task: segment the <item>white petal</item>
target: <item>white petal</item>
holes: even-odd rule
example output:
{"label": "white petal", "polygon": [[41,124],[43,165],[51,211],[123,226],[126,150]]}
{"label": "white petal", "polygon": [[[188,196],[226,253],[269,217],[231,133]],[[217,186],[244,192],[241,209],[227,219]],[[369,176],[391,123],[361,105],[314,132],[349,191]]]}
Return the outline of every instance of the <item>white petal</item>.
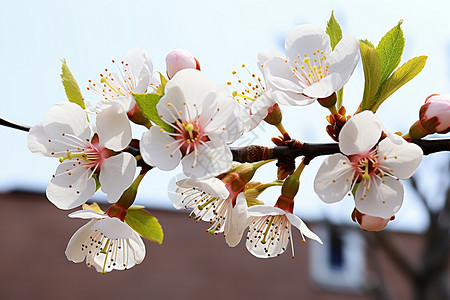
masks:
{"label": "white petal", "polygon": [[[146,51],[140,48],[136,48],[129,50],[125,55],[125,60],[129,65],[131,70],[135,76],[139,76],[144,68],[149,74],[153,74],[153,65],[152,58],[148,55]],[[146,91],[141,91],[144,92]]]}
{"label": "white petal", "polygon": [[247,211],[247,203],[244,195],[241,192],[237,197],[236,203],[232,210],[230,219],[227,223],[228,230],[225,230],[225,236],[227,244],[231,247],[235,247],[240,241],[245,230],[249,225],[250,220]]}
{"label": "white petal", "polygon": [[265,78],[267,83],[274,87],[275,89],[279,89],[283,91],[287,91],[296,93],[301,94],[304,88],[299,85],[299,81],[292,73],[292,66],[284,60],[280,58],[276,57],[267,61],[264,65],[263,69]]}
{"label": "white petal", "polygon": [[68,260],[77,263],[82,262],[85,258],[88,253],[84,250],[83,252],[81,246],[87,242],[91,232],[92,227],[97,220],[98,219],[93,219],[83,226],[76,231],[73,235],[69,241],[65,251],[65,254]]}
{"label": "white petal", "polygon": [[197,157],[193,151],[182,159],[183,171],[187,176],[197,178],[211,177],[216,176],[222,173],[227,171],[231,168],[232,162],[232,154],[230,150],[227,145],[223,144],[217,147],[212,148],[212,142],[207,142],[208,147],[204,145],[198,152]]}
{"label": "white petal", "polygon": [[346,194],[350,191],[354,174],[350,161],[346,156],[338,153],[328,157],[324,161],[318,171],[314,183],[314,187],[315,191],[321,200],[327,203],[333,203],[339,201],[344,198]]}
{"label": "white petal", "polygon": [[252,217],[260,217],[270,215],[268,216],[281,215],[286,214],[286,212],[277,207],[275,207],[267,205],[254,205],[256,206],[249,207],[247,211],[248,211],[248,215]]}
{"label": "white petal", "polygon": [[87,119],[86,113],[84,111],[80,106],[71,102],[60,102],[53,106],[46,114],[43,122],[43,126],[46,136],[50,139],[60,139],[63,133],[66,134],[70,134],[76,136],[81,140],[90,139],[91,133]]}
{"label": "white petal", "polygon": [[137,233],[133,231],[132,236],[129,240],[130,246],[134,251],[134,259],[136,264],[138,264],[142,262],[145,257],[146,253],[145,245],[142,239]]}
{"label": "white petal", "polygon": [[[76,163],[75,159],[60,164],[56,170],[55,175],[47,186],[46,194],[48,199],[56,206],[61,209],[71,209],[81,205],[87,201],[96,191],[96,183],[94,178],[90,177],[92,170],[81,167],[72,167],[72,164]],[[69,171],[65,170],[69,169]]]}
{"label": "white petal", "polygon": [[98,219],[107,218],[108,216],[104,214],[99,213],[89,210],[80,210],[69,214],[68,217],[72,218],[89,219]]}
{"label": "white petal", "polygon": [[423,153],[421,148],[417,145],[408,143],[405,140],[404,143],[400,144],[393,142],[388,138],[386,138],[379,143],[378,153],[378,157],[381,165],[386,167],[390,169],[388,172],[392,174],[401,179],[406,179],[410,177],[415,171],[421,162]]}
{"label": "white petal", "polygon": [[[158,126],[152,126],[150,130],[144,133],[140,142],[140,146],[141,154],[145,162],[150,165],[157,167],[163,170],[171,170],[175,168],[179,163],[181,159],[182,155],[180,150],[175,150],[178,144],[173,144],[174,140],[169,134],[164,131]],[[167,145],[170,145],[168,149]]]}
{"label": "white petal", "polygon": [[131,126],[127,116],[123,109],[121,105],[115,102],[111,102],[111,106],[98,114],[96,122],[98,137],[99,135],[99,143],[107,148],[115,151],[119,151],[123,149],[128,146],[130,142],[132,137],[131,130]]}
{"label": "white petal", "polygon": [[359,186],[355,196],[355,207],[361,212],[369,215],[388,219],[395,215],[402,205],[404,192],[402,183],[397,180],[387,176],[383,177],[385,184],[376,178],[376,182],[371,178],[370,186],[369,190],[361,184]]}
{"label": "white petal", "polygon": [[334,73],[328,75],[320,80],[320,81],[311,85],[307,87],[303,90],[303,94],[311,98],[325,98],[337,91],[343,86],[343,82],[341,76],[338,74]]}
{"label": "white petal", "polygon": [[320,243],[320,244],[324,244],[323,243],[319,237],[309,229],[305,223],[298,217],[292,214],[286,214],[287,217],[291,224],[297,228],[298,228],[302,236],[303,240],[304,240],[303,236],[305,236]]}
{"label": "white petal", "polygon": [[39,155],[46,156],[52,156],[51,154],[54,150],[53,144],[49,140],[44,131],[42,124],[31,127],[27,137],[27,145],[29,150],[34,153]]}
{"label": "white petal", "polygon": [[134,231],[130,226],[123,222],[119,219],[114,217],[106,218],[98,220],[92,227],[92,230],[96,230],[103,233],[107,238],[114,239],[126,239],[132,237],[132,234]]}
{"label": "white petal", "polygon": [[360,59],[359,44],[358,40],[354,36],[347,35],[342,38],[333,51],[329,56],[326,61],[329,65],[329,73],[335,73],[339,74],[341,81],[341,86],[336,88],[339,90],[348,80],[352,74]]}
{"label": "white petal", "polygon": [[314,102],[316,98],[311,98],[301,94],[286,91],[282,91],[274,90],[276,91],[272,91],[272,95],[276,102],[280,104],[281,105],[286,105],[301,106],[310,104]]}
{"label": "white petal", "polygon": [[187,178],[176,182],[177,186],[181,188],[190,188],[195,187],[202,191],[203,191],[211,195],[220,199],[227,199],[230,193],[222,181],[214,177],[210,178],[204,179],[199,179]]}
{"label": "white petal", "polygon": [[343,127],[339,135],[339,147],[342,153],[347,155],[358,154],[364,154],[367,152],[377,143],[381,136],[381,126],[377,117],[370,111],[364,111],[351,117]]}
{"label": "white petal", "polygon": [[324,51],[325,56],[328,56],[331,51],[329,36],[321,29],[313,25],[308,24],[304,24],[296,27],[291,30],[288,34],[285,41],[285,47],[287,56],[291,62],[299,59],[298,54],[304,57],[305,53],[307,57],[312,57],[314,52],[318,51],[316,50]]}
{"label": "white petal", "polygon": [[116,202],[121,196],[124,191],[130,186],[133,181],[136,170],[137,165],[136,160],[132,154],[128,153],[122,153],[108,158],[102,163],[100,171],[99,179],[101,186],[102,191],[107,194],[107,198],[110,203]]}

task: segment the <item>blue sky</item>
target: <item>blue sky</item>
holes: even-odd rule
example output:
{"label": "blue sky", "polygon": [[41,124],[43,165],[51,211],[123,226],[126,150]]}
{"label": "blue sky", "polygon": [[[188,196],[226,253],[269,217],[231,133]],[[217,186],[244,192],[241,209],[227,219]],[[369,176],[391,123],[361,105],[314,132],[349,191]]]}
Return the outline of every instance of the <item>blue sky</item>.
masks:
{"label": "blue sky", "polygon": [[[144,48],[153,59],[156,70],[164,72],[164,57],[172,49],[183,48],[194,54],[201,63],[203,72],[217,84],[224,84],[232,78],[231,72],[245,63],[256,72],[256,65],[252,66],[256,54],[261,50],[270,49],[282,51],[285,34],[296,25],[310,23],[324,28],[332,10],[343,28],[344,34],[351,34],[359,38],[367,38],[376,44],[383,34],[403,19],[406,45],[402,62],[417,55],[429,55],[427,65],[420,75],[392,96],[380,109],[378,114],[386,126],[393,131],[406,131],[417,118],[419,107],[427,96],[433,93],[450,93],[449,66],[450,28],[447,22],[448,4],[443,1],[410,1],[406,2],[378,1],[277,1],[199,1],[26,1],[3,1],[0,13],[0,27],[2,70],[0,85],[2,93],[0,116],[29,126],[40,123],[45,113],[54,103],[67,100],[59,78],[61,59],[66,59],[86,98],[96,101],[96,96],[84,90],[89,79],[97,79],[102,69],[112,66],[111,59],[121,59],[127,50],[136,47]],[[58,161],[33,155],[26,149],[26,134],[7,128],[0,128],[2,165],[0,171],[0,192],[17,188],[44,191]],[[324,205],[313,192],[312,181],[322,159],[315,159],[303,174],[299,197],[296,201],[296,212],[307,219],[327,218],[336,223],[347,222],[353,205],[350,198],[333,205]],[[309,106],[285,109],[285,125],[293,137],[309,142],[331,142],[325,133],[325,111],[315,103]],[[172,207],[164,188],[180,170],[167,173],[153,171],[144,179],[139,196],[139,202],[161,207]],[[416,198],[407,190],[404,206],[390,227],[417,230],[423,229],[427,222]],[[344,104],[351,113],[355,110],[361,98],[363,87],[362,69],[360,64],[345,89]],[[277,132],[269,126],[264,127],[246,138],[254,143],[270,145],[270,137]],[[277,199],[277,191],[265,197],[269,204]],[[268,166],[265,173],[272,179],[276,168]],[[140,131],[136,131],[135,137],[140,138]],[[433,164],[429,158],[424,165]]]}

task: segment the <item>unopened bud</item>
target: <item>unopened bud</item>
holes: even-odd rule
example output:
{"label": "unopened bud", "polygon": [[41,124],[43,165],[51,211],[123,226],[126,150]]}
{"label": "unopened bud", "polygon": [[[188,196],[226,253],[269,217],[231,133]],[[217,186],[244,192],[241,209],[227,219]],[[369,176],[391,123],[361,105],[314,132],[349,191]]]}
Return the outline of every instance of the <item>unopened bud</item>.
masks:
{"label": "unopened bud", "polygon": [[450,131],[450,95],[443,95],[435,94],[430,96],[425,100],[425,104],[421,107],[419,115],[421,124],[427,131],[431,132],[442,133],[446,133]]}
{"label": "unopened bud", "polygon": [[197,59],[191,54],[185,50],[181,49],[177,49],[170,52],[166,57],[166,66],[167,76],[171,79],[179,71],[183,69],[190,69],[188,68],[200,70],[200,65]]}
{"label": "unopened bud", "polygon": [[380,231],[384,229],[390,221],[395,219],[395,216],[392,217],[388,219],[384,219],[380,217],[373,216],[361,213],[355,208],[352,213],[352,217],[353,221],[359,224],[360,228],[364,230],[365,231]]}
{"label": "unopened bud", "polygon": [[279,124],[282,120],[282,113],[280,108],[278,104],[276,102],[275,104],[268,108],[268,113],[266,117],[264,119],[268,124],[275,125]]}

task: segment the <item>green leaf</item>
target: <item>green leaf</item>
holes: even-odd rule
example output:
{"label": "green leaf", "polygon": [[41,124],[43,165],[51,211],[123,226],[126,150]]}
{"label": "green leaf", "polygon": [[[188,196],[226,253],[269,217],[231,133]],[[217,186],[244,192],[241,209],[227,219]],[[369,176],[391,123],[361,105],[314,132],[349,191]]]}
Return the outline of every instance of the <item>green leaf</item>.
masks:
{"label": "green leaf", "polygon": [[85,106],[81,92],[81,91],[76,81],[68,67],[65,60],[62,60],[62,68],[61,79],[67,96],[69,101],[77,104],[85,110]]}
{"label": "green leaf", "polygon": [[125,222],[139,234],[143,237],[155,242],[161,244],[163,240],[163,232],[162,228],[157,219],[144,209],[130,207],[127,211]]}
{"label": "green leaf", "polygon": [[360,40],[360,43],[363,43],[373,49],[375,49],[375,47],[369,40],[365,39],[366,40]]}
{"label": "green leaf", "polygon": [[405,41],[401,27],[403,20],[400,20],[398,24],[384,35],[377,46],[376,51],[379,57],[381,64],[381,85],[389,77],[394,70],[400,63],[405,44]]}
{"label": "green leaf", "polygon": [[374,49],[369,46],[366,42],[360,40],[360,46],[361,58],[363,66],[365,82],[363,97],[361,104],[361,110],[366,110],[371,109],[374,103],[374,98],[377,93],[379,87],[381,75],[381,64],[377,54]]}
{"label": "green leaf", "polygon": [[377,101],[371,110],[375,113],[376,111],[383,101],[402,86],[419,74],[426,64],[427,56],[420,56],[411,59],[398,68],[384,83],[381,87],[380,90]]}
{"label": "green leaf", "polygon": [[342,38],[342,30],[339,24],[335,18],[334,16],[334,12],[332,11],[329,21],[327,22],[326,33],[329,35],[330,39],[330,44],[333,51],[334,49],[338,43]]}
{"label": "green leaf", "polygon": [[158,72],[160,76],[160,80],[161,82],[157,89],[156,93],[162,96],[164,95],[164,92],[165,86],[168,81],[162,73]]}
{"label": "green leaf", "polygon": [[156,93],[152,93],[148,94],[132,94],[142,112],[144,116],[150,120],[155,124],[159,126],[167,132],[173,133],[174,129],[169,125],[162,120],[159,115],[157,111],[156,106],[162,96]]}

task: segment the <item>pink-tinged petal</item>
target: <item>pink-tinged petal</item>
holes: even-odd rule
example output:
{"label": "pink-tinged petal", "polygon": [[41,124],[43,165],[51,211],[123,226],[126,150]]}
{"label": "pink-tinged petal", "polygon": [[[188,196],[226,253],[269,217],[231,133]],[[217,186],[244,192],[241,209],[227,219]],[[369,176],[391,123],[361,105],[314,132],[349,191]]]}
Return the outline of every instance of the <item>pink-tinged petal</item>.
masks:
{"label": "pink-tinged petal", "polygon": [[193,151],[182,159],[183,171],[187,176],[197,178],[213,177],[227,171],[231,168],[232,162],[232,154],[230,150],[226,144],[222,144],[214,148],[210,147],[214,144],[208,141],[206,144],[208,146],[203,146],[197,153],[197,157]]}
{"label": "pink-tinged petal", "polygon": [[81,140],[90,139],[91,137],[91,133],[86,114],[80,106],[71,102],[61,102],[54,105],[45,115],[43,123],[43,128],[47,137],[50,139],[61,139],[64,133],[76,136]]}
{"label": "pink-tinged petal", "polygon": [[179,163],[181,159],[182,155],[180,149],[177,150],[178,143],[174,143],[175,141],[169,134],[164,131],[158,126],[152,126],[150,130],[144,133],[140,142],[140,146],[141,154],[145,162],[150,165],[166,171],[174,169]]}
{"label": "pink-tinged petal", "polygon": [[242,192],[237,197],[236,205],[232,208],[231,217],[226,223],[226,228],[224,232],[227,244],[231,247],[235,247],[240,241],[245,230],[251,222],[247,213],[247,202]]}
{"label": "pink-tinged petal", "polygon": [[227,199],[230,193],[222,181],[214,177],[210,178],[204,179],[199,179],[187,178],[176,182],[178,187],[186,189],[194,187],[211,195],[218,198],[223,199]]}
{"label": "pink-tinged petal", "polygon": [[[404,190],[402,183],[397,180],[387,176],[383,176],[384,183],[380,180],[371,178],[370,185],[363,186],[361,183],[358,188],[355,197],[355,207],[362,213],[386,219],[390,218],[397,213],[401,206],[403,201]],[[370,190],[367,190],[368,186]]]}
{"label": "pink-tinged petal", "polygon": [[321,29],[313,25],[308,24],[304,24],[296,27],[291,30],[287,35],[285,42],[285,47],[287,56],[291,63],[299,59],[298,56],[307,57],[312,57],[314,52],[318,51],[324,51],[324,55],[328,56],[331,51],[330,42],[329,36]]}
{"label": "pink-tinged petal", "polygon": [[53,144],[49,140],[44,131],[42,124],[31,127],[27,137],[27,146],[30,151],[36,154],[43,156],[52,156],[51,153],[55,151]]}
{"label": "pink-tinged petal", "polygon": [[276,57],[269,60],[265,63],[263,68],[264,74],[265,80],[266,78],[266,83],[276,89],[281,89],[279,90],[286,91],[301,94],[303,91],[303,87],[299,85],[299,81],[292,72],[292,66],[285,61],[281,58]]}
{"label": "pink-tinged petal", "polygon": [[105,214],[103,214],[89,210],[78,210],[80,211],[76,211],[69,214],[68,217],[72,218],[89,219],[98,219],[107,218],[109,217]]}
{"label": "pink-tinged petal", "polygon": [[286,91],[282,91],[274,90],[276,91],[272,91],[272,96],[275,101],[281,105],[300,106],[307,105],[312,103],[316,100],[315,98],[311,98],[302,94],[295,93]]}
{"label": "pink-tinged petal", "polygon": [[99,137],[99,143],[107,148],[115,151],[119,151],[127,147],[131,141],[132,135],[131,130],[131,126],[127,116],[121,105],[115,102],[111,102],[111,105],[106,109],[100,112],[97,116],[96,124],[97,128],[97,133]]}
{"label": "pink-tinged petal", "polygon": [[377,117],[370,111],[364,111],[351,117],[343,127],[339,135],[339,147],[342,153],[347,155],[360,154],[365,154],[377,143],[381,136],[381,125]]}
{"label": "pink-tinged petal", "polygon": [[332,53],[329,56],[326,61],[329,65],[329,73],[335,73],[339,74],[340,78],[341,86],[337,86],[337,91],[348,81],[359,61],[360,57],[359,44],[358,40],[354,37],[346,34],[336,46]]}
{"label": "pink-tinged petal", "polygon": [[305,241],[304,237],[307,237],[320,243],[320,244],[324,244],[323,243],[319,237],[309,229],[305,223],[298,217],[292,214],[286,214],[286,215],[288,219],[291,223],[294,226],[299,230],[302,236],[303,241]]}
{"label": "pink-tinged petal", "polygon": [[56,170],[55,175],[49,183],[46,190],[47,199],[60,209],[71,209],[81,205],[87,201],[96,191],[96,184],[95,179],[91,177],[92,170],[77,166],[72,166],[78,162],[75,160],[70,160],[60,164]]}
{"label": "pink-tinged petal", "polygon": [[348,158],[341,154],[334,154],[334,155],[327,157],[322,164],[317,173],[314,183],[314,187],[315,191],[321,200],[327,203],[332,203],[337,202],[344,198],[346,194],[350,191],[354,175],[354,171]]}
{"label": "pink-tinged petal", "polygon": [[406,179],[412,176],[415,171],[420,164],[422,159],[423,153],[422,149],[417,145],[408,143],[405,141],[401,144],[397,144],[393,142],[388,138],[386,138],[379,143],[378,152],[378,156],[380,167],[383,170],[401,179]]}
{"label": "pink-tinged petal", "polygon": [[311,85],[307,87],[303,90],[303,94],[311,98],[325,98],[329,96],[340,89],[343,85],[342,79],[340,75],[336,73],[332,73],[323,78],[318,82]]}
{"label": "pink-tinged petal", "polygon": [[133,230],[130,226],[123,222],[117,218],[113,217],[111,218],[106,218],[98,220],[92,227],[92,230],[96,230],[103,233],[107,238],[114,239],[126,239],[132,237]]}
{"label": "pink-tinged petal", "polygon": [[88,254],[86,250],[82,250],[81,246],[88,242],[89,237],[91,233],[92,227],[97,220],[93,219],[83,226],[76,231],[73,235],[69,241],[65,251],[65,254],[68,260],[77,263],[82,262],[85,258],[87,254]]}
{"label": "pink-tinged petal", "polygon": [[117,201],[123,193],[131,184],[133,182],[137,165],[135,157],[129,153],[121,153],[119,154],[105,159],[101,166],[99,178],[102,191],[107,194],[107,198],[110,203],[113,203]]}
{"label": "pink-tinged petal", "polygon": [[166,72],[169,79],[173,77],[178,71],[185,69],[199,69],[198,62],[192,54],[187,51],[183,49],[176,49],[167,54],[165,61],[166,61]]}

